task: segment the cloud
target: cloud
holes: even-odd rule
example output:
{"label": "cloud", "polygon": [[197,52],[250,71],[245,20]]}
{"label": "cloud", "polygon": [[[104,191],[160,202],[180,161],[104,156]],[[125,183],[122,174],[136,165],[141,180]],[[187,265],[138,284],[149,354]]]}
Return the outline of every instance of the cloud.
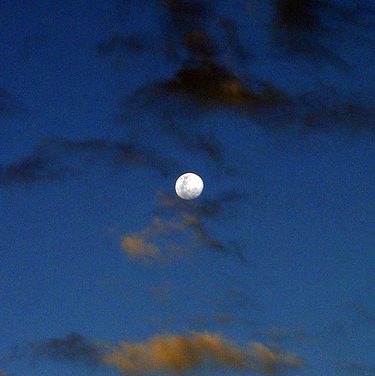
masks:
{"label": "cloud", "polygon": [[293,354],[275,352],[260,343],[252,343],[249,348],[241,348],[219,334],[211,333],[193,333],[189,335],[160,335],[152,337],[148,341],[141,343],[122,342],[108,354],[104,355],[104,362],[122,372],[143,375],[157,372],[171,374],[181,374],[185,372],[190,372],[202,367],[227,369],[234,371],[242,371],[259,372],[267,374],[273,374],[283,369],[302,367],[303,361]]}
{"label": "cloud", "polygon": [[291,124],[302,124],[307,129],[314,130],[331,129],[336,125],[343,126],[349,129],[375,129],[375,113],[371,104],[362,103],[359,93],[352,95],[348,95],[332,87],[318,84],[315,90],[304,91],[300,94],[292,95],[264,80],[247,80],[246,83],[224,66],[212,61],[184,64],[172,79],[150,85],[140,89],[130,96],[130,101],[134,101],[136,111],[143,110],[156,111],[163,121],[163,131],[168,135],[174,137],[185,149],[199,150],[211,159],[223,163],[223,147],[215,141],[215,134],[209,136],[204,136],[196,130],[186,129],[181,125],[177,126],[177,119],[203,115],[205,110],[227,109],[243,116],[249,117],[257,123],[270,128],[280,128],[289,129]]}
{"label": "cloud", "polygon": [[295,118],[299,117],[304,125],[309,129],[319,130],[332,128],[336,125],[344,126],[350,129],[356,130],[365,129],[375,129],[375,112],[371,105],[361,104],[360,96],[354,97],[343,97],[342,93],[330,87],[321,84],[319,90],[301,95],[295,101],[295,109],[296,113]]}
{"label": "cloud", "polygon": [[234,57],[234,62],[237,58],[241,62],[245,62],[249,57],[249,53],[243,45],[240,36],[238,25],[237,26],[236,21],[225,17],[221,17],[218,21],[218,25],[222,30],[224,34],[223,38],[225,42],[226,46],[226,54]]}
{"label": "cloud", "polygon": [[[174,55],[180,65],[176,72],[167,79],[146,83],[122,103],[125,109],[121,110],[125,116],[132,111],[138,116],[148,110],[156,111],[163,123],[163,129],[186,149],[199,150],[213,160],[221,162],[223,148],[214,143],[199,139],[202,134],[199,130],[177,126],[175,121],[201,115],[212,110],[225,109],[250,118],[263,126],[289,129],[291,124],[304,125],[305,129],[328,129],[337,124],[360,129],[374,128],[374,112],[371,104],[364,105],[358,102],[359,93],[354,93],[353,98],[346,98],[342,91],[336,93],[328,88],[318,87],[312,93],[310,87],[301,88],[299,93],[289,93],[281,86],[268,78],[262,79],[255,77],[258,62],[254,59],[252,73],[248,72],[251,63],[247,61],[247,54],[242,44],[240,31],[246,34],[246,25],[241,22],[241,18],[232,19],[222,12],[221,5],[214,5],[206,1],[168,0],[158,1],[153,3],[162,7],[161,22],[166,27],[156,34],[162,39],[152,44],[162,44],[165,38],[173,45]],[[269,0],[275,12],[268,10],[266,27],[271,26],[271,34],[274,40],[269,47],[274,50],[274,42],[287,50],[287,62],[293,64],[299,62],[301,56],[313,62],[324,61],[337,67],[348,69],[349,65],[345,60],[353,47],[355,35],[362,39],[369,36],[368,30],[375,25],[375,9],[362,4],[339,4],[333,1],[311,0]],[[274,63],[272,71],[280,68],[280,56],[269,55]],[[244,67],[242,75],[237,72],[238,61]],[[356,46],[368,47],[355,41]],[[283,69],[286,61],[281,61]],[[122,38],[117,43],[122,44]]]}
{"label": "cloud", "polygon": [[167,12],[167,18],[164,27],[164,37],[169,53],[169,57],[173,57],[180,61],[182,54],[178,53],[184,49],[195,58],[206,58],[213,55],[215,50],[214,44],[211,38],[205,30],[207,22],[214,17],[214,9],[207,1],[201,0],[163,0],[159,2]]}
{"label": "cloud", "polygon": [[167,261],[169,255],[173,254],[174,257],[182,254],[184,251],[181,246],[176,245],[172,240],[167,244],[163,253],[157,245],[156,242],[159,235],[169,235],[172,233],[180,233],[185,231],[188,227],[182,222],[171,220],[164,220],[157,216],[154,216],[151,221],[152,222],[141,231],[126,235],[121,238],[121,246],[123,250],[129,257],[148,263],[155,260],[162,261]]}
{"label": "cloud", "polygon": [[28,184],[32,184],[42,182],[46,182],[58,180],[64,176],[64,170],[51,166],[48,160],[41,156],[28,157],[16,163],[11,164],[7,166],[0,166],[0,186],[9,186],[17,183]]}
{"label": "cloud", "polygon": [[[207,199],[198,204],[192,203],[188,203],[159,191],[156,196],[157,202],[157,213],[164,216],[154,215],[150,223],[140,231],[125,235],[121,239],[121,246],[124,252],[128,254],[131,258],[146,262],[158,260],[167,261],[170,255],[173,255],[174,260],[178,256],[186,255],[203,248],[227,255],[233,255],[242,262],[246,263],[247,261],[241,251],[237,249],[234,245],[228,246],[211,234],[203,223],[202,218],[213,218],[221,214],[227,204],[241,200],[244,196],[234,190],[225,192],[216,199]],[[180,235],[187,236],[186,246],[175,243],[171,235]],[[162,252],[158,246],[157,242],[162,235],[167,241]],[[195,241],[190,241],[192,237]]]}
{"label": "cloud", "polygon": [[12,361],[24,358],[29,358],[39,360],[66,361],[96,368],[102,364],[102,359],[106,348],[104,343],[95,343],[81,335],[76,333],[71,333],[62,338],[57,337],[43,340],[34,341],[22,346],[16,346],[12,349],[8,360]]}
{"label": "cloud", "polygon": [[[350,26],[365,27],[361,20],[369,17],[370,15],[374,18],[375,14],[375,10],[369,7],[357,5],[350,7],[329,1],[315,0],[272,0],[276,11],[273,26],[275,39],[282,45],[286,44],[290,51],[296,52],[315,59],[325,60],[337,67],[348,69],[350,65],[331,47],[327,47],[329,44],[328,37],[332,36],[338,41],[342,42],[342,36],[348,30]],[[330,26],[321,19],[329,17],[334,20],[335,27]],[[348,34],[346,38],[353,36]]]}
{"label": "cloud", "polygon": [[165,194],[164,192],[157,192],[157,198],[159,207],[157,211],[161,211],[166,210],[166,214],[173,217],[176,213],[178,220],[182,225],[183,230],[188,231],[192,234],[198,247],[204,247],[226,255],[232,255],[239,259],[242,263],[247,263],[247,259],[242,252],[234,243],[227,245],[212,235],[202,221],[203,218],[214,218],[220,215],[223,216],[228,209],[228,204],[234,204],[241,201],[246,196],[235,190],[229,190],[224,192],[215,199],[207,199],[203,200],[199,203],[188,202],[178,199],[174,196]]}
{"label": "cloud", "polygon": [[28,156],[15,163],[4,166],[0,166],[0,186],[8,186],[19,183],[27,185],[31,184],[61,180],[81,174],[91,166],[101,164],[105,167],[113,171],[117,171],[125,166],[155,170],[163,176],[168,176],[177,166],[175,161],[148,147],[129,142],[113,142],[100,139],[93,139],[82,141],[76,141],[64,139],[52,139],[40,143],[35,149],[31,156]]}
{"label": "cloud", "polygon": [[123,237],[121,243],[123,250],[132,258],[141,259],[145,261],[148,259],[157,259],[161,257],[161,253],[158,247],[154,244],[145,240],[141,235],[135,234],[131,234],[133,235],[128,235]]}
{"label": "cloud", "polygon": [[102,353],[99,347],[84,337],[76,333],[72,333],[63,338],[52,338],[45,341],[35,342],[30,345],[32,355],[37,358],[45,358],[53,360],[62,361],[81,362],[90,366],[99,366],[102,358]]}
{"label": "cloud", "polygon": [[196,216],[200,216],[208,218],[216,217],[223,214],[228,208],[228,204],[235,204],[242,201],[246,196],[245,194],[234,189],[229,189],[217,195],[217,198],[213,199],[204,199],[197,203],[184,201],[175,197],[175,195],[171,195],[161,191],[157,191],[157,200],[159,208],[169,209],[176,211],[182,215],[184,213],[190,213]]}
{"label": "cloud", "polygon": [[[170,96],[175,96],[192,100],[195,104],[207,109],[226,108],[237,112],[244,115],[249,115],[256,116],[275,109],[287,109],[290,104],[290,99],[288,95],[280,89],[265,81],[258,80],[252,82],[252,87],[250,87],[243,82],[233,73],[225,67],[213,61],[203,61],[205,62],[191,63],[187,64],[178,71],[175,76],[164,82],[157,83],[144,88],[137,91],[130,99],[148,106],[157,98],[164,98]],[[143,102],[146,97],[147,102]]]}
{"label": "cloud", "polygon": [[219,334],[206,332],[194,332],[187,335],[155,335],[145,342],[135,343],[123,341],[115,345],[102,342],[93,342],[76,333],[72,333],[62,338],[54,338],[32,342],[24,346],[15,347],[12,352],[12,360],[30,357],[34,359],[70,362],[92,368],[105,367],[113,367],[121,372],[141,375],[155,373],[179,374],[192,371],[204,367],[215,369],[219,368],[242,371],[258,372],[268,374],[274,374],[280,371],[291,368],[300,368],[304,366],[304,362],[294,354],[272,349],[260,343],[252,343],[242,348]]}

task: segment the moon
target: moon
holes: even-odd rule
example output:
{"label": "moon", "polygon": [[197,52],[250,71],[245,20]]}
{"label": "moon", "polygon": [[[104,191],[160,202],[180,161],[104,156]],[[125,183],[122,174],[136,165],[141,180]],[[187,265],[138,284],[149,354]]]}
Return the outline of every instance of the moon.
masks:
{"label": "moon", "polygon": [[182,174],[176,181],[175,188],[176,193],[179,197],[185,200],[191,200],[197,198],[202,193],[204,185],[201,177],[194,173],[190,172]]}

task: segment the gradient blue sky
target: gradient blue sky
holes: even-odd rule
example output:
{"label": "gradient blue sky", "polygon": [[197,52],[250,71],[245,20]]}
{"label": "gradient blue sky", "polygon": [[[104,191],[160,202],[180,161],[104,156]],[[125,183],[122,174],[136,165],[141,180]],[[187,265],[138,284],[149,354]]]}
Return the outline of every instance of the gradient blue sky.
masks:
{"label": "gradient blue sky", "polygon": [[[141,343],[161,334],[186,335],[193,332],[219,333],[240,347],[255,341],[276,349],[295,353],[306,365],[290,375],[375,375],[375,230],[375,133],[374,83],[375,79],[375,13],[370,13],[371,3],[353,1],[332,1],[327,8],[318,1],[317,17],[325,27],[314,33],[311,25],[298,33],[299,43],[314,46],[306,52],[288,50],[286,35],[274,39],[276,1],[206,1],[212,8],[205,19],[172,21],[162,1],[0,1],[0,253],[0,369],[7,375],[117,375],[118,369],[90,362],[90,355],[75,354],[75,346],[67,350],[72,332],[89,345],[101,341],[115,345],[122,341]],[[218,47],[211,59],[237,76],[244,87],[265,82],[280,89],[288,98],[288,109],[264,108],[255,113],[207,97],[205,101],[188,94],[176,99],[162,89],[184,65],[198,62],[181,44],[181,37],[191,27],[206,31]],[[130,256],[121,243],[125,236],[143,236],[155,216],[172,223],[188,212],[199,222],[186,230],[154,233],[148,238],[164,255],[150,260]],[[174,180],[185,171],[196,171],[206,183],[202,196],[190,203],[175,199]],[[202,366],[191,373],[198,375],[244,375],[252,372]],[[217,25],[223,18],[233,20],[230,33]],[[165,49],[166,43],[180,55],[175,58]],[[170,247],[171,242],[185,251],[182,256]]]}

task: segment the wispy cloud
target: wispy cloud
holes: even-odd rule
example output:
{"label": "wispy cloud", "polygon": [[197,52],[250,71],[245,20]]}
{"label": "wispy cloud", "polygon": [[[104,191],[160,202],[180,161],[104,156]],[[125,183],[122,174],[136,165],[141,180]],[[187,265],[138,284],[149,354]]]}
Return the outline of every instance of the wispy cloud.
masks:
{"label": "wispy cloud", "polygon": [[[137,232],[128,234],[121,238],[121,245],[123,250],[132,258],[149,262],[153,260],[162,260],[167,261],[170,255],[185,255],[204,248],[226,255],[232,255],[240,259],[241,263],[247,261],[243,254],[236,247],[227,245],[212,234],[206,227],[202,220],[204,218],[213,218],[221,214],[228,203],[235,202],[240,200],[244,197],[238,192],[234,191],[226,191],[218,199],[205,200],[199,204],[180,202],[181,200],[173,197],[162,192],[157,192],[156,196],[157,200],[157,207],[156,211],[163,216],[156,215],[152,218],[151,223],[141,230]],[[185,235],[188,240],[183,244],[174,242],[172,235]],[[162,251],[158,246],[157,243],[160,236],[168,240],[166,245]]]}
{"label": "wispy cloud", "polygon": [[184,252],[183,248],[171,241],[167,244],[163,251],[161,251],[157,244],[158,237],[161,235],[169,235],[173,233],[179,233],[187,231],[187,225],[181,221],[169,220],[164,220],[159,217],[154,216],[150,224],[140,231],[126,235],[121,238],[121,245],[124,252],[132,259],[137,259],[146,263],[157,260],[160,261],[167,261],[171,253],[175,256]]}
{"label": "wispy cloud", "polygon": [[91,342],[86,338],[78,334],[74,333],[62,338],[52,338],[45,341],[35,342],[30,345],[30,349],[33,357],[40,358],[44,358],[59,361],[81,362],[89,366],[94,366],[96,367],[100,365],[102,357],[102,352],[99,346]]}
{"label": "wispy cloud", "polygon": [[11,351],[9,356],[7,358],[8,361],[15,361],[19,359],[27,358],[35,360],[48,360],[75,363],[94,368],[98,367],[102,364],[102,360],[106,347],[104,343],[94,342],[83,336],[77,333],[72,333],[61,338],[57,337],[41,340],[33,341],[24,345],[15,346]]}
{"label": "wispy cloud", "polygon": [[[289,52],[295,52],[314,59],[311,60],[324,60],[340,68],[348,69],[349,65],[332,46],[326,38],[333,37],[342,43],[342,36],[346,34],[346,40],[354,35],[347,34],[348,27],[355,26],[361,28],[363,32],[368,25],[361,21],[372,16],[372,25],[375,26],[375,10],[367,6],[356,5],[348,6],[331,1],[313,0],[272,0],[276,11],[273,26],[275,38],[279,40],[280,45],[285,45],[289,48]],[[329,17],[335,20],[335,27],[329,25],[323,19]]]}
{"label": "wispy cloud", "polygon": [[28,157],[18,162],[5,166],[0,166],[0,186],[7,186],[20,183],[25,184],[32,184],[42,182],[48,182],[57,180],[63,177],[66,171],[62,169],[52,166],[47,159],[41,156],[31,156],[33,157]]}
{"label": "wispy cloud", "polygon": [[122,372],[142,375],[155,373],[180,374],[193,371],[202,367],[227,369],[234,371],[243,371],[258,372],[266,374],[275,374],[284,369],[293,368],[299,368],[303,367],[303,361],[294,354],[276,352],[260,343],[253,343],[245,348],[240,347],[219,334],[211,333],[193,333],[189,335],[160,335],[152,337],[148,341],[140,343],[121,342],[111,353],[105,355],[104,362],[108,365],[116,368]]}
{"label": "wispy cloud", "polygon": [[123,237],[121,243],[123,250],[132,258],[141,259],[145,261],[152,259],[158,259],[162,256],[158,246],[148,241],[139,234],[132,234]]}
{"label": "wispy cloud", "polygon": [[12,164],[0,166],[0,186],[9,186],[17,183],[27,185],[36,183],[49,182],[59,180],[78,175],[84,174],[86,169],[90,166],[102,164],[112,171],[119,171],[124,167],[148,169],[158,172],[163,176],[168,176],[176,167],[176,161],[163,155],[152,148],[128,142],[114,142],[98,139],[93,139],[82,141],[76,141],[64,139],[53,139],[42,142],[37,146],[32,154],[19,161]]}

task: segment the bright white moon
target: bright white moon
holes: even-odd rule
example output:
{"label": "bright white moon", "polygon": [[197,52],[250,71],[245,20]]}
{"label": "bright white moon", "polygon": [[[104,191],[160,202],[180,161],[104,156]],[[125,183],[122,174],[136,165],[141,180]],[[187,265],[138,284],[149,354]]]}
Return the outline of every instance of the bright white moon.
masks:
{"label": "bright white moon", "polygon": [[202,193],[204,185],[201,177],[196,174],[188,172],[182,175],[177,179],[175,186],[175,190],[178,196],[183,199],[188,200],[194,199],[198,197]]}

